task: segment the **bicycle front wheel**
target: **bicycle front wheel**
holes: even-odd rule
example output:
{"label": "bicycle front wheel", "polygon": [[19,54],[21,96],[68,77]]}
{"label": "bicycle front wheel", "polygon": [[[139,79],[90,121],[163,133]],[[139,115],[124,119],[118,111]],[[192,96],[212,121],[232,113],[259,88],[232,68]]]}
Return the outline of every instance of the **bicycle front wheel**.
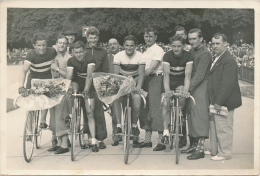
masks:
{"label": "bicycle front wheel", "polygon": [[175,147],[176,159],[175,161],[177,165],[179,161],[179,128],[180,118],[179,120],[180,116],[180,109],[181,111],[180,107],[177,107],[176,110],[176,116],[175,116],[176,118],[175,123],[176,121],[175,126]]}
{"label": "bicycle front wheel", "polygon": [[34,148],[34,144],[35,136],[34,137],[35,128],[34,117],[36,113],[34,112],[36,111],[29,111],[28,113],[27,111],[27,116],[25,122],[24,132],[23,137],[23,150],[24,158],[26,162],[30,162],[31,160]]}
{"label": "bicycle front wheel", "polygon": [[83,110],[82,108],[79,108],[79,115],[78,113],[79,119],[79,143],[82,148],[84,144],[84,134],[85,126],[84,122],[85,124]]}
{"label": "bicycle front wheel", "polygon": [[128,162],[129,151],[130,145],[130,139],[131,133],[130,135],[131,129],[131,109],[132,108],[128,107],[127,106],[125,114],[124,127],[124,163],[127,164]]}
{"label": "bicycle front wheel", "polygon": [[76,112],[75,108],[72,108],[72,112],[71,127],[71,160],[74,161],[75,159],[75,146],[76,130]]}
{"label": "bicycle front wheel", "polygon": [[40,111],[38,110],[39,111],[35,111],[35,145],[37,149],[39,149],[41,144],[42,129],[39,127],[40,123],[39,122],[39,117]]}
{"label": "bicycle front wheel", "polygon": [[173,147],[174,133],[174,124],[175,110],[173,106],[171,109],[170,124],[170,148],[172,151]]}

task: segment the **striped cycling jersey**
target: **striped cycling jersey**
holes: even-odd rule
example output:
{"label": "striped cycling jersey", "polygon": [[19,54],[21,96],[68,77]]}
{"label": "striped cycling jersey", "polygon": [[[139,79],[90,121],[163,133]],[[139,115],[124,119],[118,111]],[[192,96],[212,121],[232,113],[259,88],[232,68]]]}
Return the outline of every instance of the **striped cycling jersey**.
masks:
{"label": "striped cycling jersey", "polygon": [[138,51],[134,51],[136,52],[131,56],[128,56],[125,51],[122,51],[118,53],[114,56],[114,65],[116,65],[120,66],[120,74],[126,76],[130,76],[134,77],[138,76],[139,73],[138,72],[139,65],[145,65],[145,61],[143,57],[142,58],[142,53]]}
{"label": "striped cycling jersey", "polygon": [[178,84],[179,85],[184,85],[185,73],[186,64],[193,63],[193,56],[188,52],[184,50],[180,56],[175,56],[172,50],[171,50],[166,53],[165,54],[163,58],[163,64],[167,64],[170,65],[170,86],[171,88]]}
{"label": "striped cycling jersey", "polygon": [[55,49],[51,47],[47,47],[46,49],[46,53],[41,55],[37,54],[35,50],[32,51],[27,55],[25,60],[29,61],[31,63],[30,68],[30,76],[33,80],[33,78],[42,79],[47,79],[52,78],[51,71],[51,64],[54,59],[56,56],[56,51]]}

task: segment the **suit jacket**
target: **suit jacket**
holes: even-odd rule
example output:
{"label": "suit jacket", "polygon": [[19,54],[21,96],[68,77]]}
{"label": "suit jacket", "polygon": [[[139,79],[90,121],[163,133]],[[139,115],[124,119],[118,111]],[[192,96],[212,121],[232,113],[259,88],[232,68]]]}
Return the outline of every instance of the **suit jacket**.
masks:
{"label": "suit jacket", "polygon": [[113,64],[114,58],[113,54],[109,53],[108,53],[107,57],[108,61],[108,73],[114,73],[114,68]]}
{"label": "suit jacket", "polygon": [[225,106],[230,110],[237,108],[242,105],[242,102],[240,89],[238,81],[238,68],[237,64],[235,60],[227,50],[226,50],[218,60],[213,67],[209,72],[208,83],[208,92],[211,104],[215,104],[215,103],[221,106]]}

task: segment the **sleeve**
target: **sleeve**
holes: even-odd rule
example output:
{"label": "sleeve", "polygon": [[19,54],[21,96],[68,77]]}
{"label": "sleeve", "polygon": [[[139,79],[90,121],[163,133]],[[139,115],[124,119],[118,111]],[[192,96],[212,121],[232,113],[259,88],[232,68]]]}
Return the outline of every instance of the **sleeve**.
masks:
{"label": "sleeve", "polygon": [[211,62],[212,59],[210,54],[205,52],[200,56],[200,57],[195,73],[191,80],[190,88],[189,88],[191,92],[202,82],[205,76],[206,72],[206,71],[208,67]]}
{"label": "sleeve", "polygon": [[32,53],[34,51],[29,52],[31,53],[28,53],[25,59],[26,60],[30,62],[31,63],[33,63],[34,58]]}
{"label": "sleeve", "polygon": [[104,58],[102,62],[102,64],[101,71],[107,73],[108,71],[109,64],[108,55],[106,50],[104,50],[104,57],[102,58]]}
{"label": "sleeve", "polygon": [[166,64],[170,65],[170,61],[168,55],[168,53],[165,53],[163,57],[163,64]]}
{"label": "sleeve", "polygon": [[189,52],[188,58],[187,56],[186,59],[186,65],[192,63],[193,63],[194,58],[193,57]]}
{"label": "sleeve", "polygon": [[72,63],[72,58],[71,58],[69,59],[68,59],[67,63],[67,67],[74,67]]}
{"label": "sleeve", "polygon": [[163,50],[159,48],[160,49],[156,50],[154,55],[152,59],[153,60],[160,61],[161,62],[163,58],[164,54],[164,51]]}
{"label": "sleeve", "polygon": [[55,58],[57,55],[57,53],[55,49],[53,48],[51,48],[53,53],[52,58],[52,59],[56,59]]}
{"label": "sleeve", "polygon": [[119,53],[114,56],[114,60],[113,64],[116,65],[120,65],[120,58]]}

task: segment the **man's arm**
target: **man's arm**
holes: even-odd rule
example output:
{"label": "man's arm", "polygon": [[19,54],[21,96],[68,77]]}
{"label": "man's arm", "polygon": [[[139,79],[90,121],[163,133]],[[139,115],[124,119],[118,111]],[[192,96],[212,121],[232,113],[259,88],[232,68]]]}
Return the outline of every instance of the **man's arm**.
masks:
{"label": "man's arm", "polygon": [[198,63],[196,71],[192,79],[191,80],[189,89],[191,93],[192,92],[193,92],[197,85],[199,85],[203,80],[205,76],[207,68],[210,63],[212,59],[212,58],[209,53],[204,53],[199,57],[201,57]]}
{"label": "man's arm", "polygon": [[116,64],[114,64],[114,74],[119,74],[120,72],[120,66]]}
{"label": "man's arm", "polygon": [[24,87],[25,78],[28,71],[30,67],[31,63],[32,62],[30,62],[26,60],[25,59],[24,64],[22,70],[20,74],[19,81],[19,87]]}
{"label": "man's arm", "polygon": [[92,84],[93,77],[92,76],[93,71],[94,73],[95,68],[95,64],[94,63],[90,63],[89,65],[88,63],[87,75],[85,83],[85,86],[84,91],[90,92],[89,91]]}
{"label": "man's arm", "polygon": [[148,67],[145,71],[145,76],[147,76],[151,74],[158,66],[160,63],[161,62],[157,60],[153,60],[151,63],[150,67]]}
{"label": "man's arm", "polygon": [[188,62],[186,65],[185,72],[184,87],[183,92],[185,93],[189,91],[190,82],[191,78],[192,69],[193,65],[193,62]]}
{"label": "man's arm", "polygon": [[170,73],[170,64],[166,62],[164,62],[163,65],[163,83],[165,91],[166,92],[170,91],[170,75],[169,77]]}
{"label": "man's arm", "polygon": [[140,64],[142,65],[139,65],[138,71],[138,75],[137,88],[141,89],[142,86],[144,81],[145,73],[145,64]]}
{"label": "man's arm", "polygon": [[107,73],[108,71],[109,63],[109,59],[106,51],[105,57],[102,62],[101,71]]}

